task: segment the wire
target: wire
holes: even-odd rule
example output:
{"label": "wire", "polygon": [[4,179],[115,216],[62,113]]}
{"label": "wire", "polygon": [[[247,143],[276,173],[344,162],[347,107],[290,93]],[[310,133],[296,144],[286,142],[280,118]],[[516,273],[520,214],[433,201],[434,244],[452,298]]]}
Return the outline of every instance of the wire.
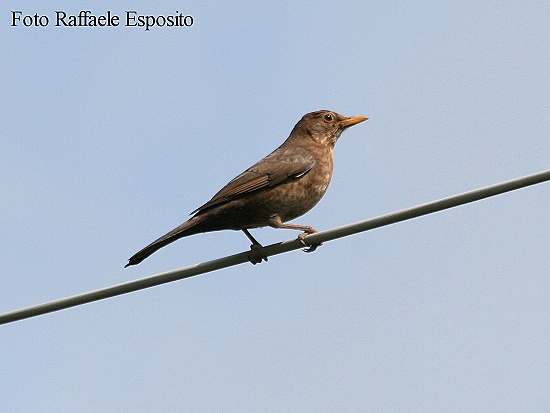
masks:
{"label": "wire", "polygon": [[[248,252],[241,253],[150,276],[104,288],[0,314],[0,324],[4,324],[108,298],[175,281],[243,263],[248,262]],[[355,223],[312,234],[306,237],[307,244],[318,244],[373,229],[447,209],[550,180],[550,170],[540,172],[456,195]],[[266,256],[271,256],[302,248],[303,244],[298,239],[294,239],[264,247],[259,251]]]}

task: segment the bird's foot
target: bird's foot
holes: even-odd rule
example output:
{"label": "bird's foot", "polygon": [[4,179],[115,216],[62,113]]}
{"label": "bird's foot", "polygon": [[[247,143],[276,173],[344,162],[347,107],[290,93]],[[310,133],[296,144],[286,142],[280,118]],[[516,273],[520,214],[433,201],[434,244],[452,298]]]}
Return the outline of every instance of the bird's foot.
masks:
{"label": "bird's foot", "polygon": [[314,252],[318,247],[322,245],[322,243],[316,244],[310,244],[306,242],[305,238],[306,236],[316,232],[318,232],[314,230],[314,232],[305,232],[299,235],[298,238],[304,246],[308,247],[301,250],[305,251],[303,252],[309,253]]}
{"label": "bird's foot", "polygon": [[250,262],[254,265],[260,263],[265,260],[267,263],[268,259],[261,251],[263,247],[260,243],[255,243],[250,246],[250,250],[248,253],[248,258]]}

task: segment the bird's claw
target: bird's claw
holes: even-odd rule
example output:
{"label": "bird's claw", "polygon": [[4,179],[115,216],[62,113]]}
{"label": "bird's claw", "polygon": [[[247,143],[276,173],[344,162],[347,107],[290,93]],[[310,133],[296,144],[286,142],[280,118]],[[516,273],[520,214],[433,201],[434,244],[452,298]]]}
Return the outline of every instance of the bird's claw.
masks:
{"label": "bird's claw", "polygon": [[310,234],[306,232],[304,232],[298,236],[298,238],[304,246],[308,247],[307,248],[303,248],[302,251],[308,253],[314,252],[318,247],[322,245],[322,243],[318,244],[309,244],[305,241],[305,237]]}
{"label": "bird's claw", "polygon": [[318,247],[322,245],[323,244],[313,244],[315,245],[311,245],[306,248],[303,248],[302,251],[306,253],[310,253],[315,251]]}
{"label": "bird's claw", "polygon": [[260,263],[265,260],[267,263],[268,259],[260,250],[264,247],[260,244],[253,244],[250,246],[250,250],[248,253],[248,258],[250,262],[254,265]]}

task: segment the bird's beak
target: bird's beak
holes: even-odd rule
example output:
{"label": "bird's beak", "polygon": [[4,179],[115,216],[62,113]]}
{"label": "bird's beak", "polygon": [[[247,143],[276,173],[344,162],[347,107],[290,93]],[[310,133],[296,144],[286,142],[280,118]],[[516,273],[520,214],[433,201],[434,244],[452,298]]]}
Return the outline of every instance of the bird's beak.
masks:
{"label": "bird's beak", "polygon": [[360,123],[369,119],[368,117],[362,116],[353,116],[355,117],[350,117],[343,120],[340,123],[342,127],[346,128],[356,124]]}

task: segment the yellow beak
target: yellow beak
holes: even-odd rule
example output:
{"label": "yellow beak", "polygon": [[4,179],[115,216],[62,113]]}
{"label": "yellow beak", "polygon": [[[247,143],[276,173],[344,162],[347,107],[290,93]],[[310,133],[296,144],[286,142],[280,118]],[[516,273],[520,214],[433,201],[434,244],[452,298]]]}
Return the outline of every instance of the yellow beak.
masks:
{"label": "yellow beak", "polygon": [[362,116],[355,116],[347,118],[340,122],[341,125],[346,128],[353,125],[360,123],[369,119],[368,117]]}

